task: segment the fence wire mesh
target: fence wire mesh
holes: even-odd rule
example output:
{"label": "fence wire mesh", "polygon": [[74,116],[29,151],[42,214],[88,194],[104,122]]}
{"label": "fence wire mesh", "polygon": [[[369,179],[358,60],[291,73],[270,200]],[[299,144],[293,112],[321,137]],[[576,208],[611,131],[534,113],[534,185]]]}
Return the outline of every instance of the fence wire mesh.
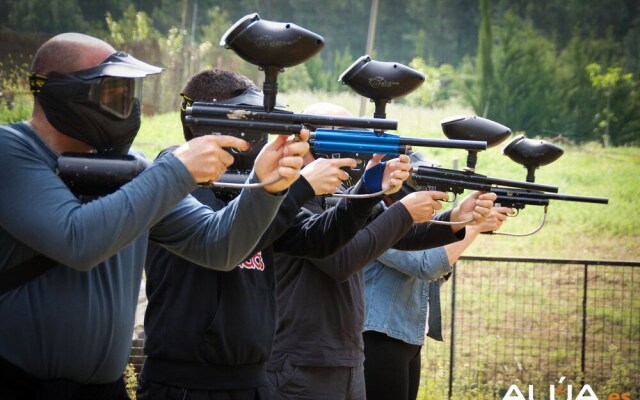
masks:
{"label": "fence wire mesh", "polygon": [[621,263],[594,261],[510,259],[468,257],[457,263],[455,276],[442,286],[443,320],[445,343],[426,340],[423,352],[421,399],[451,398],[456,399],[502,399],[512,385],[517,385],[527,399],[529,384],[533,387],[535,399],[569,399],[568,388],[576,396],[581,388],[588,384],[600,399],[607,399],[610,393],[631,393],[634,398],[640,398],[640,263]]}

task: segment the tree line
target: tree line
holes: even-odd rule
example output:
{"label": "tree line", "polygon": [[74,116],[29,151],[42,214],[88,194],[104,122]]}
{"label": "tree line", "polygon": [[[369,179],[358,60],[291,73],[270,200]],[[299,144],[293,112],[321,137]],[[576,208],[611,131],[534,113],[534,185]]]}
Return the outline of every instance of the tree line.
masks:
{"label": "tree line", "polygon": [[[422,71],[428,80],[420,89],[402,101],[427,107],[437,106],[446,101],[463,101],[479,114],[503,123],[530,136],[564,136],[577,142],[598,140],[611,145],[636,144],[640,143],[640,118],[638,73],[640,68],[640,3],[633,0],[606,0],[586,3],[578,0],[549,0],[534,2],[523,0],[382,0],[379,4],[375,46],[371,56],[378,60],[402,62]],[[212,66],[239,70],[259,83],[262,78],[255,67],[244,64],[231,52],[219,46],[220,36],[239,18],[253,12],[268,20],[293,22],[324,36],[327,44],[320,55],[282,74],[281,90],[308,89],[328,91],[345,90],[336,81],[340,73],[364,53],[371,3],[353,0],[185,0],[178,2],[163,0],[61,0],[46,3],[41,0],[9,0],[0,5],[0,35],[14,38],[9,42],[3,40],[4,53],[0,57],[6,71],[12,42],[23,40],[24,35],[40,37],[67,31],[85,32],[105,39],[118,48],[128,50],[143,59],[163,65],[168,70],[152,83],[150,99],[157,111],[174,110],[176,93],[189,75],[199,69]]]}

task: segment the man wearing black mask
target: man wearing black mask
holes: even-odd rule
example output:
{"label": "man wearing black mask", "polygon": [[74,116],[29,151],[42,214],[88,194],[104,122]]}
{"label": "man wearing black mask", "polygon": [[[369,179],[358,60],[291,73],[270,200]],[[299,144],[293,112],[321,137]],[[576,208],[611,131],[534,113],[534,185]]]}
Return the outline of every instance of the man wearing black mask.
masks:
{"label": "man wearing black mask", "polygon": [[257,190],[243,192],[225,208],[215,213],[188,195],[199,182],[216,181],[234,159],[224,148],[248,149],[248,142],[227,136],[197,138],[151,164],[145,171],[111,194],[96,198],[76,197],[56,173],[56,163],[61,153],[76,152],[115,156],[128,152],[139,126],[140,111],[136,90],[139,79],[162,70],[120,52],[97,38],[70,32],[47,40],[34,55],[30,82],[35,98],[31,121],[0,126],[0,205],[0,367],[0,399],[106,399],[127,398],[122,375],[129,356],[134,317],[147,243],[150,239],[206,267],[223,270],[233,268],[250,254],[284,199],[283,193],[298,177],[303,155],[308,148],[303,131],[298,142],[283,137],[263,147],[249,180],[253,182],[275,182]]}

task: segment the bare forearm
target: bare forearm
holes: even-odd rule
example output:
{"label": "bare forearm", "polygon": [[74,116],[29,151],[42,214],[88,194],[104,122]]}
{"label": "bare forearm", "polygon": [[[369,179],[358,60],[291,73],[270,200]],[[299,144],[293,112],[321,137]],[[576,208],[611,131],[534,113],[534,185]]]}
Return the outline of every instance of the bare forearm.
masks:
{"label": "bare forearm", "polygon": [[450,265],[456,262],[466,249],[470,246],[472,242],[476,239],[480,232],[475,226],[467,226],[465,237],[461,240],[444,246],[445,251],[447,255]]}

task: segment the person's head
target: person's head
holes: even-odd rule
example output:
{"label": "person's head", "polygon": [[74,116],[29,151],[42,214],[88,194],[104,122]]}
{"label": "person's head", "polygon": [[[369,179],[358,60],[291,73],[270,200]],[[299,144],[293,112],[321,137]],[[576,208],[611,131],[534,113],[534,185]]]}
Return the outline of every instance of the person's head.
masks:
{"label": "person's head", "polygon": [[[344,117],[353,117],[353,114],[347,109],[336,104],[324,102],[317,102],[306,107],[302,112],[304,114],[325,116]],[[304,154],[304,163],[306,165],[314,160],[316,156],[312,150]],[[340,127],[316,126],[307,126],[311,130],[321,128],[335,129]]]}
{"label": "person's head", "polygon": [[[256,93],[260,92],[252,81],[243,75],[234,72],[217,69],[208,69],[195,74],[190,78],[181,92],[183,99],[181,107],[181,118],[184,122],[184,110],[194,102],[220,102],[225,101],[226,104],[234,103],[226,101],[242,95],[249,89],[255,89]],[[188,141],[198,135],[189,128],[183,124],[183,131],[185,139]]]}
{"label": "person's head", "polygon": [[147,75],[161,72],[161,68],[155,67],[138,60],[124,52],[118,52],[109,44],[99,39],[79,33],[64,33],[49,39],[37,51],[33,58],[30,77],[31,90],[35,96],[33,120],[39,123],[46,123],[58,132],[87,144],[99,152],[110,153],[126,153],[131,145],[140,126],[140,112],[139,95],[141,87],[141,79]]}
{"label": "person's head", "polygon": [[305,108],[302,112],[303,114],[320,115],[328,116],[349,117],[353,117],[353,114],[349,110],[344,107],[340,106],[336,104],[324,102],[318,102],[310,105]]}
{"label": "person's head", "polygon": [[[263,108],[263,94],[250,79],[238,73],[217,69],[207,69],[194,74],[188,81],[180,94],[183,99],[180,112],[184,136],[187,141],[199,136],[216,133],[206,126],[189,126],[185,122],[187,108],[195,102],[202,102],[233,106],[253,106]],[[255,158],[268,141],[268,133],[263,133],[250,140],[251,148],[245,152],[234,153],[234,162],[228,169],[239,174],[249,174],[254,164]],[[214,192],[218,198],[224,201],[230,201],[238,195],[241,191],[233,189],[219,189],[213,188]]]}

